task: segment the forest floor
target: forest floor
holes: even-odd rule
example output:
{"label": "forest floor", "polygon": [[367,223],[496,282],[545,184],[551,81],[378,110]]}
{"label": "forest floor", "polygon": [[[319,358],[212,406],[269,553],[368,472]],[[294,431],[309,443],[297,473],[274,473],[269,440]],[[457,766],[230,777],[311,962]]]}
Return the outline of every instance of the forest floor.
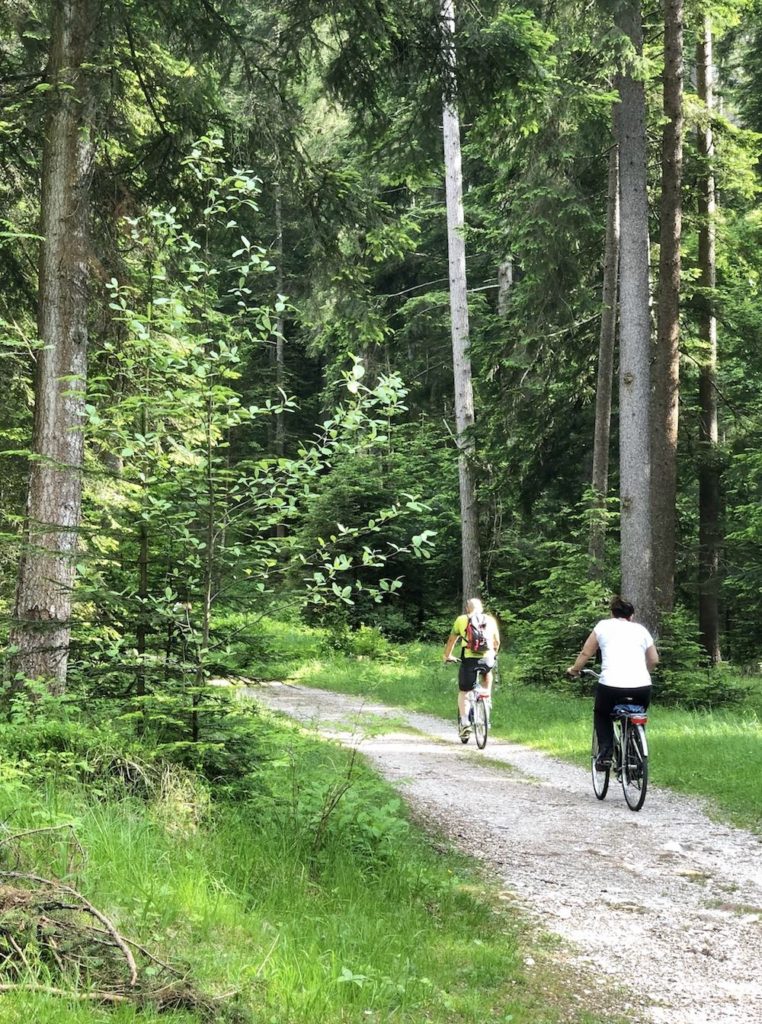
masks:
{"label": "forest floor", "polygon": [[[759,837],[710,819],[701,801],[651,786],[642,811],[631,813],[614,778],[605,802],[595,799],[588,772],[526,747],[491,737],[484,753],[458,741],[454,721],[388,707],[361,697],[284,684],[263,684],[243,691],[267,707],[288,715],[345,744],[358,747],[380,774],[399,788],[419,821],[483,863],[510,897],[546,930],[565,940],[559,952],[567,967],[578,964],[588,984],[596,978],[602,991],[620,991],[620,1011],[633,1024],[755,1024],[762,1019],[762,979],[758,970],[762,931],[762,844]],[[605,1000],[588,987],[589,1010]]]}

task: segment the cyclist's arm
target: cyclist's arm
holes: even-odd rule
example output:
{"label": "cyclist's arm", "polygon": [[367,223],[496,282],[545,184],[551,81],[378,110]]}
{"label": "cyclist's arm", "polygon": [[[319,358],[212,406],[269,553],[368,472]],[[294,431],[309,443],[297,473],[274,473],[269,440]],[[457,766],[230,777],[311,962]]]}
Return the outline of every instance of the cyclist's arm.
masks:
{"label": "cyclist's arm", "polygon": [[656,648],[653,644],[645,651],[646,665],[649,672],[658,664],[660,659]]}
{"label": "cyclist's arm", "polygon": [[445,647],[443,655],[443,662],[447,662],[452,656],[452,652],[456,642],[460,639],[457,633],[451,633],[448,638]]}
{"label": "cyclist's arm", "polygon": [[566,672],[572,676],[577,676],[585,665],[597,652],[599,648],[598,640],[594,631],[592,631],[585,642],[575,662]]}

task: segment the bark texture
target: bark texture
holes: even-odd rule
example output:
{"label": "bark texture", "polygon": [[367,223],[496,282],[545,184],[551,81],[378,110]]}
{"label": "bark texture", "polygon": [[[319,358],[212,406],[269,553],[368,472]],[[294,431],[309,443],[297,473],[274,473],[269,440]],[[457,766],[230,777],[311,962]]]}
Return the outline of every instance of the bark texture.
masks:
{"label": "bark texture", "polygon": [[474,460],[474,409],[471,365],[469,349],[469,328],[462,186],[462,169],[459,118],[454,96],[455,47],[454,38],[454,0],[443,0],[440,8],[446,63],[450,71],[450,79],[446,84],[443,112],[444,160],[445,166],[450,299],[456,426],[462,530],[462,575],[464,599],[478,595],[480,590],[480,551],[478,527],[479,521]]}
{"label": "bark texture", "polygon": [[715,255],[715,184],[712,165],[714,151],[711,118],[714,106],[712,74],[712,28],[707,17],[697,47],[697,90],[706,107],[705,125],[698,133],[698,149],[705,171],[699,189],[699,253],[700,282],[703,292],[699,324],[703,350],[699,379],[700,418],[699,423],[699,625],[703,645],[713,665],[721,660],[719,629],[721,474],[718,447],[718,416],[716,386],[717,364],[717,323],[714,311],[714,290],[716,282]]}
{"label": "bark texture", "polygon": [[506,317],[508,313],[510,304],[510,295],[514,281],[513,259],[509,257],[499,265],[497,277],[498,281],[498,298],[497,303],[498,315],[501,317]]}
{"label": "bark texture", "polygon": [[605,557],[605,524],[603,516],[608,490],[609,457],[614,355],[617,317],[618,267],[620,231],[619,190],[619,161],[618,148],[614,143],[609,154],[606,233],[604,257],[601,324],[599,342],[592,476],[591,482],[595,509],[599,511],[591,524],[589,550],[591,577],[598,578],[603,576]]}
{"label": "bark texture", "polygon": [[682,210],[681,196],[683,121],[683,0],[665,0],[665,63],[663,89],[664,125],[662,139],[662,187],[660,209],[660,246],[657,344],[653,369],[652,422],[652,505],[655,596],[659,612],[669,612],[673,609],[676,544],[676,514],[679,387],[679,308],[681,264],[680,253]]}
{"label": "bark texture", "polygon": [[[619,379],[620,437],[621,563],[621,590],[626,599],[634,604],[637,618],[648,627],[654,627],[655,615],[653,593],[650,500],[650,341],[648,213],[644,83],[628,70],[620,76],[620,101],[617,119],[620,166],[620,356]],[[630,0],[617,9],[617,25],[630,40],[636,53],[641,54],[643,41],[640,3]]]}
{"label": "bark texture", "polygon": [[20,561],[11,641],[18,649],[12,668],[27,678],[44,678],[54,693],[65,687],[69,644],[75,557],[80,516],[85,392],[87,366],[90,184],[93,154],[91,74],[86,66],[92,51],[96,6],[95,0],[55,0],[53,4],[48,80],[51,86],[42,160],[41,231],[42,237],[39,273],[38,331],[43,346],[37,355],[32,464],[28,487],[24,553]]}

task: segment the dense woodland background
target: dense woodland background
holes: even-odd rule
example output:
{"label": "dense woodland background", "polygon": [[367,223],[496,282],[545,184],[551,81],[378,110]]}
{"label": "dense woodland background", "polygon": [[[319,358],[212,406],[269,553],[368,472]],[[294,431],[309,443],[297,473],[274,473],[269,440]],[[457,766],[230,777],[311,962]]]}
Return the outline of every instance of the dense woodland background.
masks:
{"label": "dense woodland background", "polygon": [[[210,684],[290,680],[441,715],[455,714],[454,672],[441,664],[442,645],[464,598],[478,592],[500,620],[504,641],[490,734],[590,766],[590,695],[562,674],[615,591],[631,599],[659,645],[650,776],[656,785],[712,799],[712,813],[759,832],[762,576],[762,309],[762,3],[758,0],[547,0],[0,0],[0,1013],[7,1024],[322,1023],[396,1019],[404,1024],[610,1022],[614,1017],[587,957],[582,967],[526,922],[499,880],[421,832],[399,797],[351,753],[267,712],[253,688]],[[603,828],[622,828],[615,807],[598,804]],[[569,824],[553,800],[543,808],[550,826]],[[480,793],[463,795],[470,814],[484,812]],[[382,729],[373,716],[350,729]]]}
{"label": "dense woodland background", "polygon": [[[234,646],[261,643],[258,614],[329,625],[338,639],[365,624],[396,642],[443,636],[467,589],[477,589],[500,618],[526,678],[551,682],[615,590],[630,596],[666,651],[664,694],[725,700],[735,691],[722,665],[757,670],[762,599],[760,483],[760,187],[762,7],[755,3],[601,3],[395,2],[66,1],[2,3],[2,166],[0,496],[3,544],[0,569],[6,683],[13,691],[39,678],[45,687],[136,700],[163,694],[191,702],[194,738],[204,679],[235,670]],[[458,189],[462,188],[465,226],[458,228]]]}

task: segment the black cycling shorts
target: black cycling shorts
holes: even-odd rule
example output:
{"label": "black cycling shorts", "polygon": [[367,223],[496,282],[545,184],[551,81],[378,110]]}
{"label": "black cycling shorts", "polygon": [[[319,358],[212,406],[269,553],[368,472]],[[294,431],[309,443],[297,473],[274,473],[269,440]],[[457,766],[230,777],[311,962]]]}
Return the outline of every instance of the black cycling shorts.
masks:
{"label": "black cycling shorts", "polygon": [[458,682],[460,691],[469,692],[475,688],[477,681],[477,676],[488,672],[492,670],[496,662],[496,657],[492,652],[488,652],[483,658],[462,658],[460,663],[459,676]]}

